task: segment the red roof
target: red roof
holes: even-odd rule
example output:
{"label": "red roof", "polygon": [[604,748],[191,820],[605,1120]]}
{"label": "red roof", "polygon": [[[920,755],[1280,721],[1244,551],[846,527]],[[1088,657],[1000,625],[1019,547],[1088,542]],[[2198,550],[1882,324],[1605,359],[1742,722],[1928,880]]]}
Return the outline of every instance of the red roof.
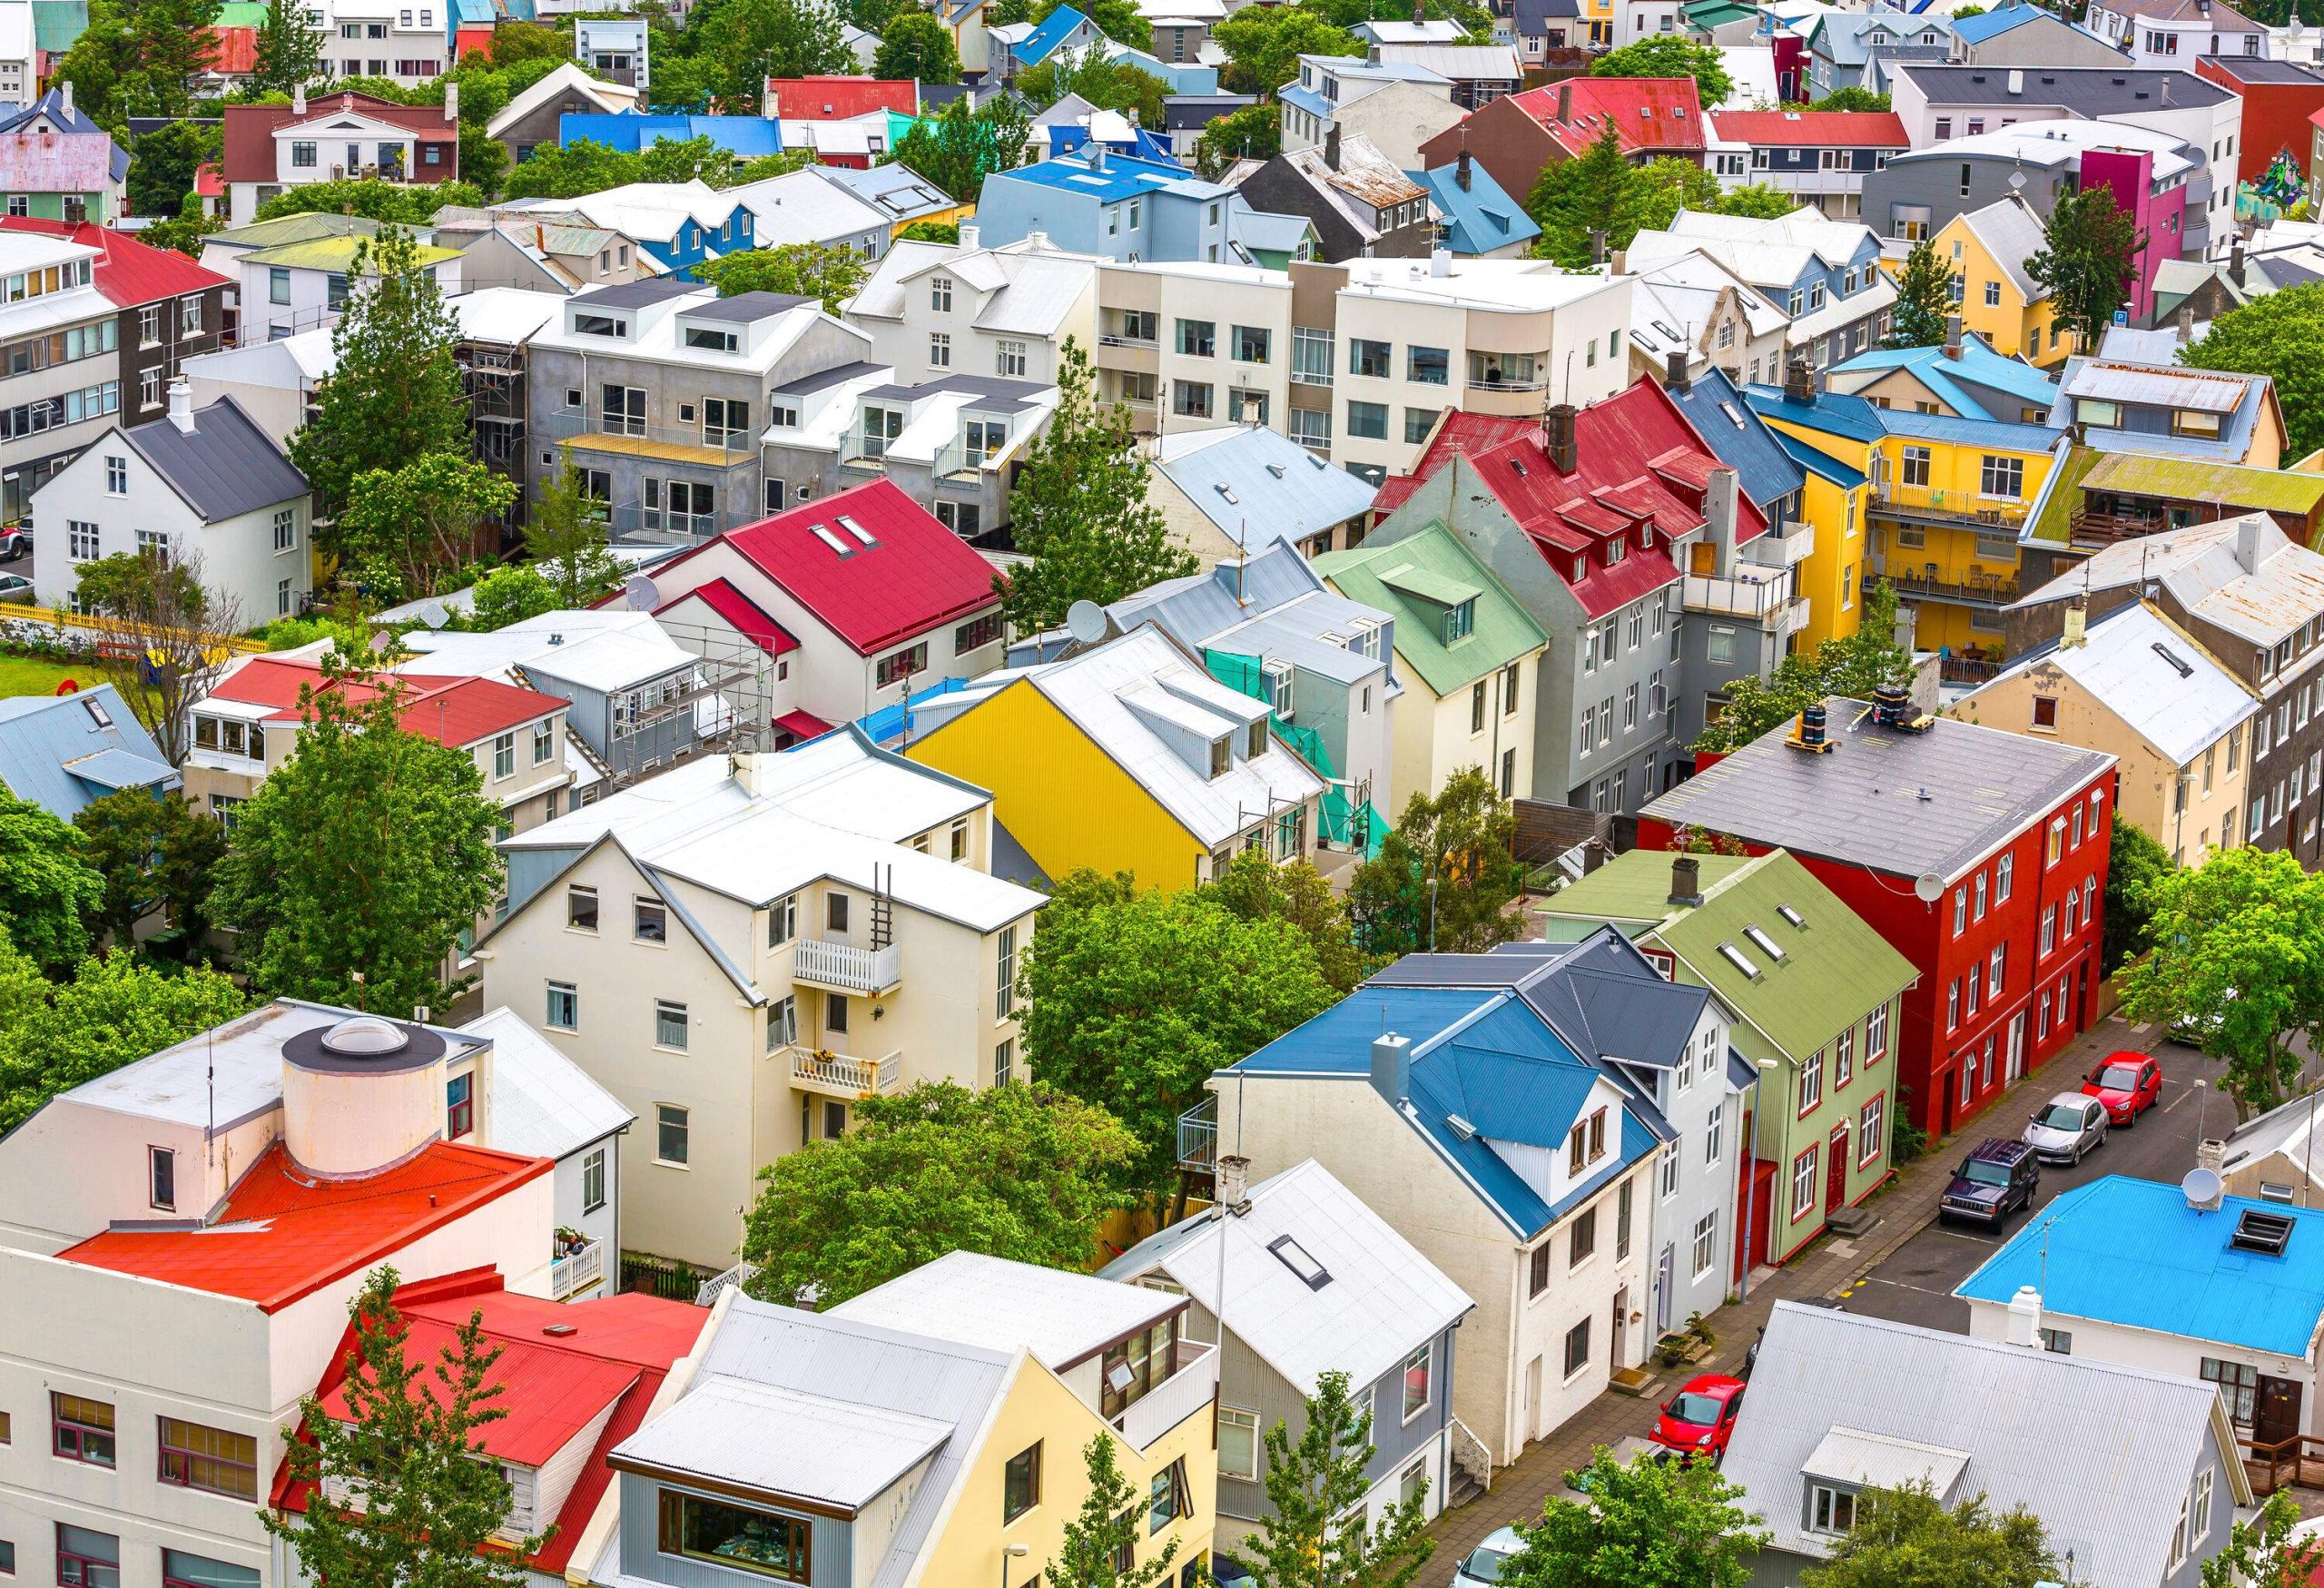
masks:
{"label": "red roof", "polygon": [[162,249],[139,241],[132,234],[90,222],[73,223],[21,217],[0,218],[0,227],[61,236],[103,251],[93,270],[93,282],[108,301],[121,307],[133,307],[231,285],[231,279],[205,268],[173,249]]}
{"label": "red roof", "polygon": [[[1568,154],[1579,154],[1611,123],[1625,154],[1699,152],[1705,147],[1705,132],[1697,84],[1692,77],[1669,78],[1575,77],[1510,96],[1518,107],[1543,127]],[[1560,119],[1561,103],[1567,118]]]}
{"label": "red roof", "polygon": [[1907,148],[1911,142],[1900,116],[1894,113],[1810,111],[1802,112],[1764,111],[1710,113],[1713,130],[1721,141],[1773,146]]}
{"label": "red roof", "polygon": [[495,29],[490,25],[464,26],[457,28],[454,58],[456,62],[463,61],[471,53],[483,53],[489,59]]}
{"label": "red roof", "polygon": [[195,174],[194,192],[199,197],[222,197],[226,195],[226,187],[219,164],[214,162],[205,162],[198,166]]}
{"label": "red roof", "polygon": [[717,578],[655,609],[657,617],[688,598],[697,598],[769,656],[779,656],[798,648],[799,641],[724,578]]}
{"label": "red roof", "polygon": [[[400,717],[407,731],[457,749],[471,745],[563,709],[563,700],[494,680],[473,676],[434,676],[406,675],[399,679],[407,690]],[[302,688],[346,688],[329,684],[319,666],[262,656],[252,659],[222,680],[212,692],[216,699],[276,708],[267,722],[300,721],[299,699]],[[365,697],[376,691],[362,686]]]}
{"label": "red roof", "polygon": [[711,547],[725,544],[861,654],[867,656],[998,602],[992,566],[890,480],[882,478],[801,506],[759,522],[729,531],[655,569],[656,584],[672,590],[677,571]]}
{"label": "red roof", "polygon": [[[508,1414],[478,1430],[485,1453],[520,1465],[538,1467],[612,1408],[558,1516],[555,1536],[530,1563],[544,1574],[561,1575],[611,1480],[606,1455],[638,1427],[671,1366],[694,1348],[710,1317],[707,1309],[635,1292],[566,1304],[508,1292],[497,1271],[473,1270],[398,1287],[395,1305],[407,1324],[407,1346],[414,1361],[431,1361],[471,1315],[480,1315],[485,1342],[501,1352],[487,1379],[503,1392],[487,1404]],[[355,1336],[350,1327],[317,1393],[328,1412],[345,1411],[347,1371],[354,1363]],[[277,1475],[273,1501],[285,1511],[304,1511],[310,1486],[292,1481],[286,1462]]]}
{"label": "red roof", "polygon": [[221,75],[249,75],[256,71],[257,27],[243,25],[213,25],[207,29],[212,39],[212,53],[208,70]]}
{"label": "red roof", "polygon": [[223,173],[229,182],[272,182],[277,181],[275,132],[283,126],[302,123],[350,111],[421,135],[423,149],[433,144],[444,152],[440,164],[428,167],[421,159],[413,161],[413,171],[425,170],[438,181],[457,178],[458,126],[439,105],[407,106],[349,90],[312,96],[303,113],[287,104],[227,105],[224,109]]}
{"label": "red roof", "polygon": [[251,1301],[271,1314],[339,1279],[360,1271],[555,1168],[553,1162],[465,1145],[432,1141],[416,1156],[379,1173],[353,1179],[316,1180],[299,1174],[279,1140],[241,1178],[209,1228],[108,1229],[57,1254],[62,1259]]}
{"label": "red roof", "polygon": [[780,715],[773,718],[773,725],[794,735],[803,742],[819,737],[834,730],[832,725],[803,710],[793,710]]}
{"label": "red roof", "polygon": [[882,110],[912,116],[919,113],[918,83],[914,80],[882,80],[859,75],[822,75],[793,79],[770,79],[767,87],[776,97],[777,117],[798,120],[842,120]]}

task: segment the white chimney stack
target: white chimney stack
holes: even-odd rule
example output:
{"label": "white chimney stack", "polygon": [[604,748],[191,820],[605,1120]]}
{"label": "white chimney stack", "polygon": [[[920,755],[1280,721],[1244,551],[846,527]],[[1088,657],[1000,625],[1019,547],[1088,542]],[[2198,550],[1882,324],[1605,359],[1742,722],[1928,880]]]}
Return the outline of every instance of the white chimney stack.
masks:
{"label": "white chimney stack", "polygon": [[2040,1348],[2043,1313],[2042,1297],[2037,1288],[2030,1285],[2020,1287],[2009,1304],[2005,1339],[2011,1344],[2029,1348]]}
{"label": "white chimney stack", "polygon": [[194,434],[196,427],[192,398],[190,379],[182,375],[172,382],[168,395],[168,420],[181,433]]}
{"label": "white chimney stack", "polygon": [[2264,516],[2255,513],[2244,517],[2238,522],[2235,547],[2238,564],[2248,573],[2256,574],[2260,571],[2263,534],[2270,522]]}
{"label": "white chimney stack", "polygon": [[74,111],[74,85],[72,81],[68,79],[61,83],[61,110],[68,115]]}
{"label": "white chimney stack", "polygon": [[1215,1161],[1215,1171],[1216,1204],[1229,1213],[1238,1216],[1248,1211],[1247,1181],[1249,1160],[1246,1157],[1228,1154],[1218,1156]]}
{"label": "white chimney stack", "polygon": [[459,118],[459,84],[456,82],[446,84],[444,108],[447,123],[457,123]]}
{"label": "white chimney stack", "polygon": [[307,102],[305,87],[302,84],[294,88],[292,99],[292,108],[295,116],[304,116],[307,113]]}
{"label": "white chimney stack", "polygon": [[958,232],[959,246],[965,251],[976,251],[980,245],[980,227],[974,223],[963,222],[959,225]]}

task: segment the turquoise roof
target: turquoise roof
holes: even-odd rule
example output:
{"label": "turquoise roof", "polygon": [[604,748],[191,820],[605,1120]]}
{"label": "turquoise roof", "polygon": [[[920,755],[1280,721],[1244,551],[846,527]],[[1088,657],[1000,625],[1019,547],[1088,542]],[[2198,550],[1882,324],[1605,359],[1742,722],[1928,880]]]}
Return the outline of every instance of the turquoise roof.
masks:
{"label": "turquoise roof", "polygon": [[1964,383],[1999,391],[2017,399],[2019,405],[2047,409],[2056,401],[2056,385],[2053,378],[2022,360],[1999,355],[1980,336],[1965,334],[1957,357],[1948,359],[1941,346],[1871,350],[1834,367],[1833,373],[1909,371],[1957,414],[2016,422],[2020,417],[2016,411],[1994,412],[1964,387]]}

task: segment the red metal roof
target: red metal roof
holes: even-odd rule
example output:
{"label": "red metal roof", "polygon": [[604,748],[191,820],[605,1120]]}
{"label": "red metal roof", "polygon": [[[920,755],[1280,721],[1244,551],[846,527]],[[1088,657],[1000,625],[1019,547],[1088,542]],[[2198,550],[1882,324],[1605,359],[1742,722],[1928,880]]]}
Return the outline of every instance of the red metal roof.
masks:
{"label": "red metal roof", "polygon": [[219,164],[214,162],[205,162],[196,168],[194,191],[199,197],[224,197],[227,190]]}
{"label": "red metal roof", "polygon": [[263,1312],[274,1313],[337,1279],[369,1267],[421,1238],[554,1169],[552,1161],[438,1140],[401,1164],[361,1179],[318,1181],[299,1174],[280,1141],[270,1147],[231,1191],[217,1218],[205,1229],[106,1230],[57,1254],[65,1260],[255,1302]]}
{"label": "red metal roof", "polygon": [[803,742],[815,738],[832,731],[832,725],[803,710],[793,710],[773,717],[773,725],[794,735]]}
{"label": "red metal roof", "polygon": [[1907,148],[1911,142],[1900,116],[1893,113],[1810,111],[1801,112],[1762,111],[1710,113],[1714,131],[1722,141],[1774,146]]}
{"label": "red metal roof", "polygon": [[479,53],[490,57],[495,29],[489,25],[463,26],[457,28],[454,56],[456,62],[464,61],[470,53]]}
{"label": "red metal roof", "polygon": [[881,110],[914,116],[919,111],[918,83],[914,80],[882,80],[859,75],[822,75],[793,79],[770,79],[767,86],[775,95],[779,118],[797,120],[841,120]]}
{"label": "red metal roof", "polygon": [[[559,699],[495,680],[473,676],[436,676],[404,675],[399,681],[407,689],[400,717],[405,730],[455,748],[466,747],[555,713],[566,705]],[[327,681],[320,668],[312,664],[263,656],[252,659],[220,683],[212,692],[213,698],[275,708],[268,722],[299,722],[301,688],[348,690]],[[365,698],[377,692],[367,686],[359,686]]]}
{"label": "red metal roof", "polygon": [[[677,571],[711,547],[724,543],[861,654],[867,656],[997,602],[994,569],[982,557],[891,482],[883,478],[727,532],[655,569],[655,582],[667,592],[684,582]],[[867,544],[842,522],[850,521],[870,538]]]}
{"label": "red metal roof", "polygon": [[656,608],[657,617],[687,598],[697,598],[769,656],[779,656],[798,648],[800,642],[725,579],[720,577]]}
{"label": "red metal roof", "polygon": [[121,307],[132,307],[231,285],[229,278],[205,268],[175,250],[156,248],[126,232],[88,222],[74,223],[22,217],[0,218],[0,227],[60,236],[103,251],[93,267],[93,283],[108,301]]}
{"label": "red metal roof", "polygon": [[212,73],[222,75],[249,75],[256,71],[256,27],[244,25],[212,25],[207,29],[212,39],[212,52],[209,68]]}
{"label": "red metal roof", "polygon": [[1699,153],[1705,147],[1705,129],[1696,81],[1690,77],[1661,78],[1575,77],[1509,96],[1570,154],[1578,154],[1611,124],[1625,154]]}
{"label": "red metal roof", "polygon": [[423,161],[414,160],[413,170],[424,169],[440,181],[457,177],[458,127],[439,105],[407,106],[348,90],[311,96],[303,113],[286,104],[227,105],[224,109],[223,174],[228,182],[273,182],[276,179],[275,132],[285,125],[317,121],[349,111],[413,132],[446,152],[439,165],[425,166]]}

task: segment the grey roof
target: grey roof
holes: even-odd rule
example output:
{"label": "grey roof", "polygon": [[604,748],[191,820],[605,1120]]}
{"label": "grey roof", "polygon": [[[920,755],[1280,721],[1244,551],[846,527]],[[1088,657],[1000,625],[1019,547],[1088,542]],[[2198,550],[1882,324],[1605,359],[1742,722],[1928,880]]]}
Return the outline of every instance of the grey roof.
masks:
{"label": "grey roof", "polygon": [[1668,1070],[1684,1060],[1709,992],[1703,987],[1666,981],[1616,928],[1609,924],[1571,943],[1520,942],[1486,954],[1410,954],[1372,976],[1370,985],[1429,987],[1507,987],[1515,990],[1577,1053],[1588,1058]]}
{"label": "grey roof", "polygon": [[803,296],[766,291],[751,291],[714,300],[703,305],[690,307],[682,311],[685,319],[748,324],[783,313],[812,301]]}
{"label": "grey roof", "polygon": [[996,818],[991,824],[990,872],[994,876],[1044,893],[1053,891],[1053,882],[1009,830]]}
{"label": "grey roof", "polygon": [[[1888,67],[1891,77],[1908,77],[1931,105],[2027,104],[2053,106],[2086,119],[2135,111],[2216,105],[2232,95],[2230,91],[2189,73],[2132,67],[2034,67],[1909,63]],[[2014,72],[2020,77],[2021,92],[2012,94],[2008,84]]]}
{"label": "grey roof", "polygon": [[1770,1530],[1774,1549],[1820,1558],[1824,1544],[1804,1530],[1804,1477],[1814,1466],[1850,1468],[1816,1475],[1851,1483],[1927,1475],[1953,1480],[1938,1495],[1952,1503],[1983,1493],[1995,1512],[2023,1504],[2043,1521],[2053,1552],[2073,1551],[2076,1581],[2110,1585],[2164,1582],[2180,1504],[2197,1471],[2218,1461],[2227,1468],[2229,1491],[2214,1505],[2233,1506],[2247,1490],[2215,1387],[2201,1381],[1783,1301],[1775,1304],[1722,1471]]}
{"label": "grey roof", "polygon": [[309,483],[267,433],[251,419],[231,396],[222,398],[193,412],[194,429],[183,432],[167,417],[121,432],[129,445],[144,459],[205,522],[213,523],[247,512],[305,498]]}
{"label": "grey roof", "polygon": [[963,393],[976,399],[971,406],[982,410],[1016,414],[1037,406],[1039,398],[1052,389],[1041,382],[965,374],[953,374],[914,383],[892,382],[863,392],[866,398],[891,397],[915,400],[937,393]]}
{"label": "grey roof", "polygon": [[2087,557],[2017,603],[2022,608],[2045,605],[2085,594],[2159,583],[2188,612],[2259,646],[2272,646],[2324,612],[2324,556],[2291,541],[2267,513],[2252,513],[2117,542]]}
{"label": "grey roof", "polygon": [[1058,1269],[957,1249],[839,1304],[823,1316],[956,1340],[1003,1354],[1020,1349],[1060,1373],[1184,1308],[1184,1298],[1085,1274]]}
{"label": "grey roof", "polygon": [[807,395],[833,386],[890,370],[891,366],[869,361],[858,360],[812,372],[773,390],[776,395]]}
{"label": "grey roof", "polygon": [[0,700],[0,788],[68,822],[89,803],[126,787],[172,787],[180,779],[112,684],[102,684],[69,695],[32,695]]}
{"label": "grey roof", "polygon": [[677,1402],[620,1444],[620,1457],[774,1495],[794,1497],[854,1510],[864,1507],[954,1435],[952,1424],[909,1411],[711,1374],[696,1380]]}
{"label": "grey roof", "polygon": [[489,1039],[494,1046],[491,1067],[493,1091],[488,1125],[493,1148],[527,1156],[562,1159],[627,1128],[636,1117],[519,1015],[501,1005],[463,1024],[461,1032]]}
{"label": "grey roof", "polygon": [[2070,647],[2053,642],[2020,655],[1976,694],[2037,668],[2056,668],[2179,767],[2189,764],[2196,755],[2262,709],[2260,700],[2202,647],[2143,602],[2128,606],[2088,626],[2083,644]]}
{"label": "grey roof", "polygon": [[1869,704],[1836,696],[1827,703],[1829,752],[1815,755],[1789,747],[1790,723],[1772,731],[1659,797],[1641,814],[1913,879],[1932,873],[1950,883],[2113,764],[2113,755],[1938,717],[1924,734],[1895,732],[1873,723]]}
{"label": "grey roof", "polygon": [[1254,96],[1224,94],[1208,95],[1180,95],[1165,97],[1165,130],[1173,131],[1190,131],[1198,129],[1219,116],[1257,103]]}
{"label": "grey roof", "polygon": [[1344,469],[1334,468],[1275,429],[1255,427],[1225,427],[1166,438],[1157,444],[1155,467],[1228,538],[1248,546],[1280,538],[1300,539],[1368,511],[1376,489]]}
{"label": "grey roof", "polygon": [[638,309],[703,291],[702,283],[669,277],[655,277],[598,288],[576,295],[574,301],[606,308]]}

